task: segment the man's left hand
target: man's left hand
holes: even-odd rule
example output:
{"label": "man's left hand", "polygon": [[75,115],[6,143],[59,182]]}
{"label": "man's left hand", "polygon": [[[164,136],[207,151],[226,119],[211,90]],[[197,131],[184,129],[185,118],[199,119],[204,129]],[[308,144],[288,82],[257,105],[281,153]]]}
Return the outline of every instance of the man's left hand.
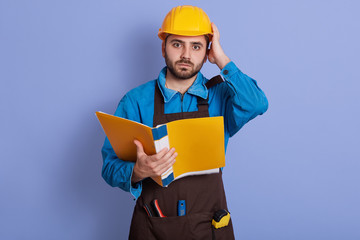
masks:
{"label": "man's left hand", "polygon": [[220,69],[223,69],[230,61],[231,60],[227,57],[222,48],[219,41],[220,37],[219,31],[215,24],[213,22],[212,24],[213,34],[212,41],[210,49],[208,53],[208,58],[209,62],[210,62],[217,65]]}

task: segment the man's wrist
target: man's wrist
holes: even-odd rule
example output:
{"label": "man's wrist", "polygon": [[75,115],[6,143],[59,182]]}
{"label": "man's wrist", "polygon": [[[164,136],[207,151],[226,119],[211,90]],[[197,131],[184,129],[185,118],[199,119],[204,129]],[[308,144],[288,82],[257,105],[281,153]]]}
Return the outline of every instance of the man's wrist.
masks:
{"label": "man's wrist", "polygon": [[134,185],[142,180],[141,178],[132,177],[131,182],[132,185]]}
{"label": "man's wrist", "polygon": [[216,63],[217,65],[220,69],[221,70],[230,62],[232,61],[225,55],[219,59]]}
{"label": "man's wrist", "polygon": [[135,184],[141,181],[142,179],[137,173],[136,164],[133,169],[133,172],[131,178],[131,183],[134,184]]}

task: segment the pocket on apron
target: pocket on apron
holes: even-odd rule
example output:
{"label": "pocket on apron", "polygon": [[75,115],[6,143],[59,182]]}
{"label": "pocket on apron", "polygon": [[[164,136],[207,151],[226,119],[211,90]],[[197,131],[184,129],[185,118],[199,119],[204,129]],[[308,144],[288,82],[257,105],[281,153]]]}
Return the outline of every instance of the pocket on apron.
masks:
{"label": "pocket on apron", "polygon": [[212,221],[213,213],[211,212],[206,212],[204,213],[200,213],[189,215],[188,215],[190,229],[191,234],[191,238],[188,239],[205,240],[211,240],[212,238]]}
{"label": "pocket on apron", "polygon": [[154,238],[159,240],[180,239],[187,239],[190,237],[187,235],[189,232],[189,227],[188,223],[187,216],[180,216],[178,217],[167,217],[163,218],[159,217],[148,217],[148,220],[150,233]]}
{"label": "pocket on apron", "polygon": [[178,240],[190,239],[199,240],[203,239],[206,240],[212,239],[211,221],[212,217],[212,213],[196,213],[198,214],[193,214],[182,216],[167,217],[163,218],[157,217],[148,217],[149,229],[152,236],[159,240]]}
{"label": "pocket on apron", "polygon": [[218,229],[213,228],[213,235],[214,233],[213,239],[216,240],[233,240],[235,239],[232,224],[232,220],[230,219],[229,225]]}

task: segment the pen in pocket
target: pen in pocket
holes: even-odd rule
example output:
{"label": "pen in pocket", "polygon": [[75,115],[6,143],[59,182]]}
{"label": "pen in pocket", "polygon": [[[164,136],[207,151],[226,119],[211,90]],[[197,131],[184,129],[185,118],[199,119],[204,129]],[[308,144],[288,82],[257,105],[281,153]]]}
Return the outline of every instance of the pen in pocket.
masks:
{"label": "pen in pocket", "polygon": [[151,217],[153,216],[150,210],[150,209],[147,204],[143,203],[145,204],[143,206],[148,216]]}
{"label": "pen in pocket", "polygon": [[158,201],[159,200],[155,199],[151,201],[151,206],[152,206],[156,217],[166,217],[162,212],[159,206]]}
{"label": "pen in pocket", "polygon": [[178,216],[182,216],[186,215],[186,205],[185,200],[178,200],[178,209],[177,207]]}

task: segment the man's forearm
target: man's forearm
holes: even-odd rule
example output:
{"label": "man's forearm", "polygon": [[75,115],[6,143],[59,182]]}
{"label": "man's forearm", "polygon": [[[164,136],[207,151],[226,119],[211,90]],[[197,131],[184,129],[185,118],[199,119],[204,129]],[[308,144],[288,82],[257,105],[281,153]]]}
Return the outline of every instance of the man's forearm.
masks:
{"label": "man's forearm", "polygon": [[222,56],[218,59],[217,58],[216,64],[220,69],[221,70],[231,61],[225,54]]}

